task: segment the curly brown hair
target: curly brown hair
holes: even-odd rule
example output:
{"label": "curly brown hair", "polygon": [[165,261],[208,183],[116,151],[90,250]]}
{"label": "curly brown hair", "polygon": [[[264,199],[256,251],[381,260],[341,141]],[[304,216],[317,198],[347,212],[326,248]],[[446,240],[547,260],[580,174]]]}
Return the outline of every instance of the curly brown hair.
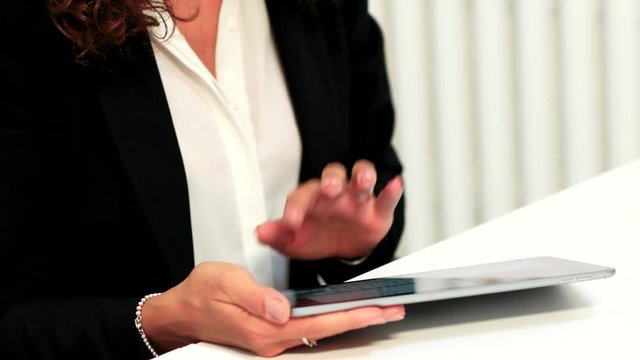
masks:
{"label": "curly brown hair", "polygon": [[[167,11],[172,17],[176,18],[169,1],[147,0],[48,0],[48,6],[51,18],[57,29],[66,37],[71,40],[75,50],[77,60],[82,63],[92,59],[104,57],[106,51],[123,45],[130,36],[146,31],[149,26],[157,26],[158,23],[152,12]],[[295,0],[302,8],[313,11],[323,0]],[[343,0],[324,0],[328,3],[339,4]],[[168,35],[173,29],[167,29]]]}
{"label": "curly brown hair", "polygon": [[73,43],[77,59],[81,61],[103,56],[105,50],[124,44],[129,36],[145,31],[150,26],[158,25],[157,21],[148,11],[167,11],[173,15],[170,5],[153,0],[48,0],[48,6],[51,18],[57,29]]}

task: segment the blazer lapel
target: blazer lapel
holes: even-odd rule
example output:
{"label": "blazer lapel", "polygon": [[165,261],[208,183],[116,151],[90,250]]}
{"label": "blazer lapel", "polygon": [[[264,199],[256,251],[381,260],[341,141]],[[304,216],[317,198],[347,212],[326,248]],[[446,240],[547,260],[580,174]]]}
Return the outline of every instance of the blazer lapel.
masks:
{"label": "blazer lapel", "polygon": [[290,96],[298,124],[303,146],[301,180],[319,176],[323,166],[332,161],[346,161],[343,157],[347,152],[348,122],[341,119],[342,113],[337,92],[345,89],[337,89],[325,38],[319,22],[313,13],[303,9],[295,1],[267,0],[266,3],[272,30],[281,63],[288,86]]}
{"label": "blazer lapel", "polygon": [[159,242],[176,280],[181,280],[187,276],[193,267],[193,253],[186,176],[168,105],[149,41],[145,36],[142,47],[133,51],[134,55],[133,60],[117,62],[109,66],[109,70],[101,71],[98,85],[101,101],[117,147],[132,184],[155,235]]}

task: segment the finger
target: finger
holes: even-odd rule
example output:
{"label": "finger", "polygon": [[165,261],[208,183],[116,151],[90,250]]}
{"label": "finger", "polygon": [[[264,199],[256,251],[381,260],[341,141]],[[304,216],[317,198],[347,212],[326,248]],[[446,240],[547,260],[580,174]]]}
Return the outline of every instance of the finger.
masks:
{"label": "finger", "polygon": [[339,195],[344,189],[346,185],[346,181],[347,175],[346,168],[342,164],[338,163],[329,163],[323,170],[321,177],[321,183],[322,193],[327,196],[331,197],[335,197]]}
{"label": "finger", "polygon": [[285,323],[289,320],[290,312],[290,306],[288,300],[279,292],[274,289],[263,286],[258,284],[250,273],[239,267],[229,267],[233,270],[223,271],[218,278],[220,289],[226,296],[229,303],[234,304],[255,315],[271,322],[279,324]]}
{"label": "finger", "polygon": [[349,331],[375,325],[380,325],[388,322],[402,320],[405,315],[404,305],[384,307],[367,307],[338,312],[319,315],[309,317],[290,320],[289,324],[284,335],[291,339],[286,343],[291,347],[300,345],[302,342],[301,338],[305,337],[316,341],[343,333]]}
{"label": "finger", "polygon": [[266,245],[270,245],[276,242],[283,235],[284,229],[283,230],[284,225],[281,220],[274,220],[263,223],[256,227],[256,233],[258,240],[262,243]]}
{"label": "finger", "polygon": [[266,222],[258,226],[256,230],[257,237],[260,242],[266,245],[270,246],[279,251],[284,253],[287,247],[290,243],[293,237],[291,231],[282,220],[275,220]]}
{"label": "finger", "polygon": [[399,321],[404,319],[406,314],[405,306],[403,305],[395,305],[391,306],[383,307],[382,309],[385,315],[385,318],[387,322],[392,322]]}
{"label": "finger", "polygon": [[370,161],[364,160],[358,160],[354,165],[352,169],[352,174],[350,183],[350,187],[357,200],[361,202],[368,198],[373,192],[374,187],[377,180],[377,174],[374,166]]}
{"label": "finger", "polygon": [[376,211],[383,216],[392,216],[395,209],[403,193],[403,185],[402,180],[400,176],[397,176],[390,180],[387,184],[377,197],[376,202]]}
{"label": "finger", "polygon": [[317,180],[309,180],[301,185],[290,194],[286,202],[283,217],[284,223],[291,227],[294,230],[299,228],[304,220],[305,216],[317,197],[320,190],[320,182]]}
{"label": "finger", "polygon": [[[363,308],[346,311],[301,318],[292,319],[284,325],[273,325],[252,324],[253,336],[242,336],[243,339],[250,339],[244,347],[250,349],[262,356],[272,357],[281,353],[287,349],[305,344],[303,337],[315,342],[325,338],[356,329],[403,319],[405,315],[405,311],[402,305],[381,308],[375,307]],[[265,337],[271,339],[265,341]]]}

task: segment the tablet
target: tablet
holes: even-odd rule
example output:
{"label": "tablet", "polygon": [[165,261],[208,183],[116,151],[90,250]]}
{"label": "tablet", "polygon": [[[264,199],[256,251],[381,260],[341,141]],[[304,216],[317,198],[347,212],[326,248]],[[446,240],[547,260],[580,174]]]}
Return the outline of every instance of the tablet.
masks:
{"label": "tablet", "polygon": [[507,261],[490,263],[389,277],[349,282],[306,289],[282,291],[292,306],[292,317],[307,316],[365,306],[383,306],[431,301],[550,286],[610,277],[615,274],[615,268],[553,257],[533,257]]}

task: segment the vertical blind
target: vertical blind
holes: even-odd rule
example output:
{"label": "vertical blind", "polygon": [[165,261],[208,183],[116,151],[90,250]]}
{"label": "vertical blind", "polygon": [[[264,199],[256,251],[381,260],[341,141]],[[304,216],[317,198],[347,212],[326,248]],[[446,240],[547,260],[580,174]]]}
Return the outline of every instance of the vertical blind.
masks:
{"label": "vertical blind", "polygon": [[407,225],[399,255],[404,255],[594,176],[611,168],[640,157],[640,1],[634,0],[370,0],[370,11],[383,29],[387,61],[397,118],[394,141],[405,166],[405,183],[407,194]]}

